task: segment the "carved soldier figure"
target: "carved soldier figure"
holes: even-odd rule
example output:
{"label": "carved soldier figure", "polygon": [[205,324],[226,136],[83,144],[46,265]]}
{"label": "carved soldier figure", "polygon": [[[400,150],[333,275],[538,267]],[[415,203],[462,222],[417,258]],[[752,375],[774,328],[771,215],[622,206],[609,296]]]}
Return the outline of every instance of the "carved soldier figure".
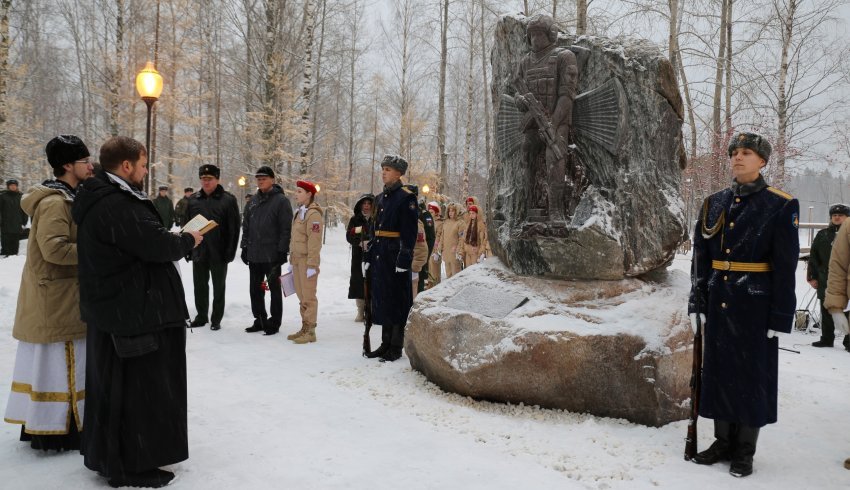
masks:
{"label": "carved soldier figure", "polygon": [[577,167],[570,172],[569,181],[566,174],[568,154],[567,150],[578,77],[578,67],[575,54],[571,50],[557,46],[558,31],[551,16],[539,15],[529,22],[527,29],[527,37],[532,49],[520,62],[514,86],[517,90],[515,100],[517,108],[526,115],[521,120],[521,130],[524,134],[523,150],[534,180],[542,185],[548,196],[549,221],[563,221],[565,217],[564,207],[567,199],[572,199],[582,177]]}

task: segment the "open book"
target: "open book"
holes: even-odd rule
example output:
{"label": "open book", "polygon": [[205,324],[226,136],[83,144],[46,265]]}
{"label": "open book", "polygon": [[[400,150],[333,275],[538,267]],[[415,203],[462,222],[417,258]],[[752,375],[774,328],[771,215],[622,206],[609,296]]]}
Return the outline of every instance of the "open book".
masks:
{"label": "open book", "polygon": [[181,232],[196,231],[203,235],[214,228],[219,225],[213,220],[207,220],[203,215],[197,214],[181,228]]}

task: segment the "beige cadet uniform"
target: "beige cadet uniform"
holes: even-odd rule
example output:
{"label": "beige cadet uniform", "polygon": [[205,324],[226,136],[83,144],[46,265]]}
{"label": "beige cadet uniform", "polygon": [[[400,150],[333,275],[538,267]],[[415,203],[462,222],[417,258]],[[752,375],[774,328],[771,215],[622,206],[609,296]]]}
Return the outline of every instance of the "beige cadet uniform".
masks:
{"label": "beige cadet uniform", "polygon": [[468,230],[468,223],[461,244],[461,248],[463,252],[464,262],[464,266],[468,267],[477,263],[481,254],[488,255],[489,249],[486,232],[486,227],[482,220],[478,219],[477,227],[478,241],[478,246],[473,246],[468,243],[469,239],[466,235],[466,230]]}
{"label": "beige cadet uniform", "polygon": [[[291,232],[290,259],[296,292],[300,305],[300,312],[302,319],[302,333],[306,332],[310,335],[293,338],[297,343],[299,339],[312,336],[308,341],[315,341],[315,331],[317,320],[318,301],[316,294],[320,262],[320,253],[322,245],[323,219],[323,210],[314,202],[309,205],[304,213],[299,209],[295,211]],[[309,278],[307,276],[307,269],[316,269],[316,274]]]}
{"label": "beige cadet uniform", "polygon": [[[421,274],[424,266],[428,259],[428,249],[425,234],[424,225],[421,220],[417,220],[418,226],[417,237],[413,252],[411,271],[417,273]],[[418,277],[412,280],[413,294],[414,300],[418,292]]]}
{"label": "beige cadet uniform", "polygon": [[450,204],[447,208],[447,218],[443,221],[441,237],[438,244],[435,248],[440,255],[445,264],[446,272],[446,277],[449,278],[461,271],[461,264],[456,255],[461,252],[460,242],[461,236],[465,229],[465,221],[456,214],[454,219],[450,218],[450,209],[457,209],[457,204]]}
{"label": "beige cadet uniform", "polygon": [[435,242],[432,255],[429,259],[429,275],[432,282],[432,286],[440,283],[441,279],[441,275],[442,261],[441,257],[438,253],[439,245],[442,240],[442,235],[443,225],[445,220],[442,217],[434,219],[435,233]]}

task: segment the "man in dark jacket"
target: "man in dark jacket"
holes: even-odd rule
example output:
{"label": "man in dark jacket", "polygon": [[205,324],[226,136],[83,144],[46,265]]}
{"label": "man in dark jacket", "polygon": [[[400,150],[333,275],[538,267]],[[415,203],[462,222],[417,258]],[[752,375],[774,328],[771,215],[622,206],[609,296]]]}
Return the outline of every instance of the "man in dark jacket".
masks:
{"label": "man in dark jacket", "polygon": [[363,253],[364,245],[368,243],[371,227],[374,196],[371,192],[360,196],[353,208],[354,213],[349,222],[346,231],[346,239],[351,246],[351,268],[348,298],[356,300],[357,312],[354,322],[362,322],[364,318],[365,297],[363,269]]}
{"label": "man in dark jacket", "polygon": [[174,213],[177,226],[182,228],[188,221],[187,213],[187,209],[188,203],[190,198],[194,192],[193,187],[186,187],[184,190],[184,196],[176,203]]}
{"label": "man in dark jacket", "polygon": [[170,229],[173,225],[175,216],[173,203],[168,195],[168,186],[159,186],[159,195],[152,201],[158,213],[161,222],[166,229]]}
{"label": "man in dark jacket", "polygon": [[213,286],[213,303],[210,330],[220,330],[225,305],[225,286],[228,264],[234,260],[238,243],[241,218],[236,198],[219,184],[220,170],[216,165],[207,164],[200,167],[199,172],[202,189],[193,195],[189,201],[187,215],[190,219],[199,214],[210,220],[214,221],[219,225],[204,235],[204,242],[192,251],[193,273],[195,303],[197,314],[190,326],[199,327],[208,323],[209,293],[209,281],[211,275]]}
{"label": "man in dark jacket", "polygon": [[28,218],[26,214],[21,207],[21,202],[22,194],[18,189],[18,181],[14,179],[10,179],[6,181],[7,190],[0,191],[0,255],[6,256],[17,255],[19,251],[19,244],[24,226],[27,222]]}
{"label": "man in dark jacket", "polygon": [[[425,232],[425,237],[428,248],[428,257],[432,256],[436,235],[435,225],[433,217],[426,207],[424,199],[419,204],[420,213],[419,214],[419,219],[423,224]],[[426,284],[426,279],[429,275],[430,260],[425,262],[425,264],[420,271],[413,271],[419,273],[418,282],[418,291],[420,292],[425,290]]]}
{"label": "man in dark jacket", "polygon": [[114,136],[101,146],[99,159],[103,170],[80,184],[72,210],[73,219],[78,225],[78,250],[81,318],[87,325],[86,405],[81,446],[85,466],[107,478],[111,486],[162,486],[174,479],[174,474],[158,468],[188,459],[185,328],[188,315],[181,278],[174,262],[185,256],[204,239],[197,232],[173,234],[162,225],[154,205],[141,190],[147,170],[147,153],[144,145],[130,138]]}
{"label": "man in dark jacket", "polygon": [[367,260],[370,266],[371,306],[373,324],[382,325],[382,342],[378,349],[365,356],[371,358],[380,357],[382,361],[394,361],[401,358],[404,338],[404,330],[413,301],[411,264],[418,231],[418,209],[415,193],[401,183],[400,177],[406,173],[408,163],[399,156],[386,155],[381,163],[384,190],[377,197],[375,205],[376,209],[374,225],[367,255]]}
{"label": "man in dark jacket", "polygon": [[[816,347],[833,347],[835,335],[834,323],[832,317],[823,305],[827,283],[832,246],[838,230],[850,213],[850,206],[843,204],[834,204],[829,208],[830,224],[826,229],[819,230],[812,243],[807,270],[807,279],[810,285],[817,290],[817,296],[821,304],[821,333],[820,340],[811,344]],[[850,350],[850,336],[844,335],[843,344],[846,350]]]}
{"label": "man in dark jacket", "polygon": [[[282,318],[282,296],[280,283],[281,267],[287,261],[293,217],[292,206],[279,185],[274,183],[275,172],[268,166],[261,166],[255,174],[258,190],[246,207],[243,219],[242,249],[241,256],[242,261],[249,266],[249,288],[254,324],[246,329],[246,332],[264,331],[266,335],[276,334],[280,329]],[[264,280],[271,296],[270,317],[266,313],[263,284]]]}

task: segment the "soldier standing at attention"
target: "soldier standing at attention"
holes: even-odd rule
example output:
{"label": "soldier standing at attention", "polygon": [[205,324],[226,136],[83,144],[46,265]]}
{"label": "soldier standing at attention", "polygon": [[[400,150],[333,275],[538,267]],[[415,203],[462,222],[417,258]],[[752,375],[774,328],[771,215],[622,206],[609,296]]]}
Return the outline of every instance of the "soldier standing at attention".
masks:
{"label": "soldier standing at attention", "polygon": [[[811,344],[815,347],[833,347],[835,335],[833,318],[824,307],[825,296],[832,246],[839,228],[850,213],[850,207],[844,204],[834,204],[829,208],[830,224],[826,229],[819,230],[812,243],[807,270],[807,280],[811,286],[817,290],[817,296],[821,303],[821,339]],[[845,349],[850,350],[850,336],[845,335],[843,342]]]}
{"label": "soldier standing at attention", "polygon": [[369,358],[380,357],[382,361],[394,361],[401,358],[404,338],[404,330],[412,303],[412,276],[411,272],[413,252],[417,237],[418,208],[415,194],[401,183],[401,179],[408,167],[407,161],[398,156],[386,155],[381,163],[384,190],[376,197],[375,222],[367,255],[367,259],[371,272],[371,303],[374,324],[382,325],[382,340],[379,348],[365,355]]}
{"label": "soldier standing at attention", "polygon": [[168,194],[169,187],[164,185],[159,187],[158,196],[152,201],[155,207],[162,223],[165,228],[170,230],[174,224],[175,215],[174,206]]}
{"label": "soldier standing at attention", "polygon": [[439,204],[435,201],[427,203],[427,207],[432,216],[434,221],[435,237],[434,245],[430,250],[430,262],[428,266],[429,276],[430,282],[432,287],[440,283],[441,279],[442,258],[438,252],[442,235],[444,221]]}
{"label": "soldier standing at attention", "polygon": [[766,139],[756,133],[740,133],[733,136],[728,147],[733,181],[730,187],[708,197],[704,202],[694,235],[692,271],[694,275],[688,310],[695,331],[699,313],[704,327],[702,384],[700,394],[699,415],[714,420],[715,441],[708,449],[697,454],[692,461],[708,465],[731,459],[730,474],[740,478],[751,474],[760,427],[777,421],[778,332],[790,333],[796,308],[795,287],[795,271],[799,255],[798,223],[800,203],[790,195],[767,184],[760,172],[769,159],[771,147]]}
{"label": "soldier standing at attention", "polygon": [[24,226],[28,222],[28,217],[21,207],[22,194],[18,188],[18,181],[15,179],[10,179],[6,181],[6,190],[0,192],[0,255],[4,256],[17,255],[19,251],[19,244]]}
{"label": "soldier standing at attention", "polygon": [[466,222],[458,216],[458,204],[454,203],[449,203],[446,208],[446,213],[447,217],[443,224],[441,235],[436,247],[437,252],[445,264],[446,272],[446,278],[450,278],[454,275],[461,271],[462,268],[459,256],[462,246],[462,236],[466,226]]}
{"label": "soldier standing at attention", "polygon": [[187,209],[189,198],[193,195],[194,191],[192,187],[186,187],[184,190],[184,197],[179,200],[175,206],[175,221],[178,227],[182,228],[188,221],[190,217],[187,217]]}

